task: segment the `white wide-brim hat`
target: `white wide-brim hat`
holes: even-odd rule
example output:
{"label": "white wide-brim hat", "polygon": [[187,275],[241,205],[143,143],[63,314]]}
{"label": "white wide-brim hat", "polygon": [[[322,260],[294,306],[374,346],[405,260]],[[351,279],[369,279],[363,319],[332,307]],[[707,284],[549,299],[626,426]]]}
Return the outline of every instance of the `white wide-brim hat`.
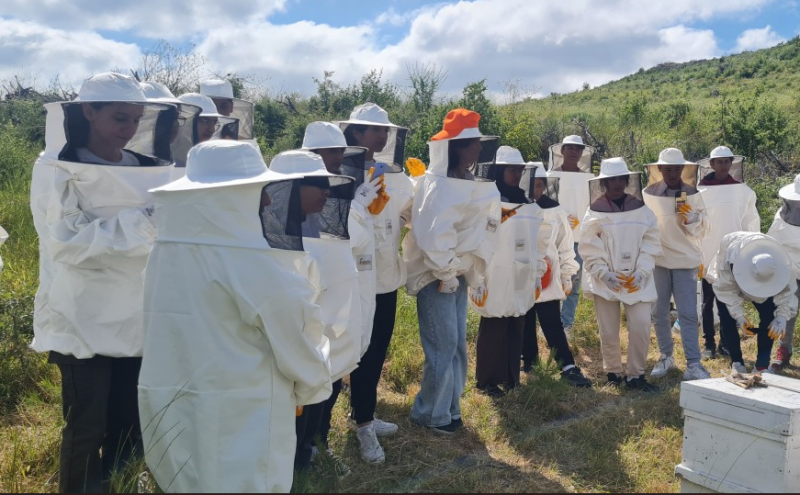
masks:
{"label": "white wide-brim hat", "polygon": [[237,186],[246,184],[261,183],[298,178],[302,178],[300,174],[286,175],[268,169],[258,148],[250,142],[231,140],[211,140],[194,145],[189,152],[186,167],[186,175],[182,178],[161,187],[151,190],[151,192],[183,191]]}
{"label": "white wide-brim hat", "polygon": [[163,84],[151,81],[144,81],[139,83],[139,84],[147,99],[152,102],[157,103],[164,103],[178,105],[182,108],[188,109],[191,113],[200,114],[203,110],[201,106],[182,101],[175,97],[169,89]]}
{"label": "white wide-brim hat", "polygon": [[657,162],[649,164],[647,165],[695,165],[697,163],[686,160],[685,159],[681,150],[677,148],[666,148],[660,152]]}
{"label": "white wide-brim hat", "polygon": [[198,93],[186,93],[179,96],[178,99],[180,103],[189,104],[200,107],[202,109],[199,115],[201,117],[212,117],[233,120],[237,120],[235,117],[225,116],[219,113],[214,102],[210,97],[202,95]]}
{"label": "white wide-brim hat", "polygon": [[534,165],[524,160],[519,150],[510,146],[503,145],[498,148],[496,154],[495,165],[502,165],[523,166],[526,168],[533,168]]}
{"label": "white wide-brim hat", "polygon": [[595,180],[620,176],[632,174],[623,158],[619,157],[615,157],[602,160],[599,175],[589,180]]}
{"label": "white wide-brim hat", "polygon": [[710,154],[709,159],[730,157],[731,159],[735,156],[729,148],[725,146],[718,146],[712,150]]}
{"label": "white wide-brim hat", "polygon": [[200,94],[211,97],[233,99],[234,97],[232,85],[229,81],[220,79],[211,79],[200,82]]}
{"label": "white wide-brim hat", "polygon": [[742,247],[733,264],[733,274],[736,281],[742,291],[754,297],[765,298],[774,296],[784,289],[788,284],[792,275],[791,263],[788,256],[782,247],[774,240],[760,238],[751,241]]}
{"label": "white wide-brim hat", "polygon": [[378,105],[374,103],[369,102],[358,106],[353,109],[348,120],[336,122],[341,127],[345,127],[352,124],[374,126],[381,126],[399,128],[400,126],[396,125],[389,121],[388,113]]}
{"label": "white wide-brim hat", "polygon": [[348,146],[342,130],[336,125],[330,122],[316,121],[307,125],[305,132],[301,150],[310,150],[336,148],[345,149],[345,151],[367,151],[367,149],[362,147]]}
{"label": "white wide-brim hat", "polygon": [[78,96],[72,101],[77,102],[115,102],[138,103],[150,103],[144,93],[138,82],[133,77],[113,72],[108,72],[95,75],[86,79],[81,86]]}
{"label": "white wide-brim hat", "polygon": [[352,182],[356,179],[347,176],[330,173],[326,168],[323,160],[321,156],[315,153],[304,150],[292,150],[280,153],[274,157],[269,166],[270,171],[282,174],[296,174],[305,177],[323,177],[328,178],[330,185],[334,186]]}
{"label": "white wide-brim hat", "polygon": [[779,196],[783,199],[790,201],[800,201],[800,173],[795,178],[792,184],[782,187],[779,191]]}
{"label": "white wide-brim hat", "polygon": [[544,163],[540,161],[532,161],[527,163],[532,167],[535,167],[534,178],[548,178],[548,176],[544,166]]}
{"label": "white wide-brim hat", "polygon": [[565,136],[560,144],[564,145],[565,144],[569,144],[582,146],[586,146],[581,137],[577,135],[567,135],[569,136]]}

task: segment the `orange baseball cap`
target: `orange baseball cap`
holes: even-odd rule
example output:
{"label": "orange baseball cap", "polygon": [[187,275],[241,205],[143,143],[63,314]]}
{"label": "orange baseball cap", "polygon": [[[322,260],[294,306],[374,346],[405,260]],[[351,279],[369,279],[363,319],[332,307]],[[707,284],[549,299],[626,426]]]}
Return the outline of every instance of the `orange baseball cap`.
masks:
{"label": "orange baseball cap", "polygon": [[483,137],[478,128],[480,115],[476,112],[462,108],[458,108],[450,111],[445,117],[442,130],[433,136],[432,135],[431,141],[451,139],[459,139]]}

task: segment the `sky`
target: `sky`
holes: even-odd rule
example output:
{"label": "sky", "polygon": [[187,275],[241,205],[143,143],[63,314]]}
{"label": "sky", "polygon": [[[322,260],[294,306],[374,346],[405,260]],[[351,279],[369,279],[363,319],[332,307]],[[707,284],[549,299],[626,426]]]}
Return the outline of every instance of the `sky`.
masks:
{"label": "sky", "polygon": [[711,58],[768,47],[800,35],[800,6],[795,0],[557,0],[487,0],[455,1],[393,0],[374,2],[356,0],[122,0],[3,0],[0,4],[0,81],[19,75],[27,82],[46,85],[55,77],[78,88],[85,77],[101,72],[138,67],[143,53],[163,39],[177,46],[192,46],[205,58],[207,75],[232,73],[253,76],[271,91],[310,94],[316,89],[312,78],[322,78],[325,71],[333,71],[333,80],[344,85],[355,82],[372,69],[381,69],[385,80],[408,87],[408,67],[430,65],[447,73],[441,89],[445,93],[458,93],[465,85],[485,78],[492,93],[499,96],[512,82],[523,95],[535,96],[579,90],[585,82],[594,87],[657,64]]}

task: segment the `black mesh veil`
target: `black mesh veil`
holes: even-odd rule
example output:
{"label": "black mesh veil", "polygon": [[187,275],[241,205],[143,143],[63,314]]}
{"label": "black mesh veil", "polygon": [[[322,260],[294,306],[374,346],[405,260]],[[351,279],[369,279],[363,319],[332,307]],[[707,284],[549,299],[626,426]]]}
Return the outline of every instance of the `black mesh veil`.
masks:
{"label": "black mesh veil", "polygon": [[262,190],[259,212],[264,236],[271,248],[295,251],[303,251],[302,232],[302,213],[300,205],[300,179],[270,182]]}
{"label": "black mesh veil", "polygon": [[[611,213],[635,210],[643,206],[641,172],[633,172],[629,174],[609,177],[600,177],[588,180],[588,184],[590,196],[590,209],[599,212]],[[624,183],[624,191],[621,186],[619,178],[627,179]]]}
{"label": "black mesh veil", "polygon": [[800,226],[800,202],[796,201],[793,201],[782,198],[782,206],[780,210],[780,215],[783,220],[787,223],[794,226]]}
{"label": "black mesh veil", "polygon": [[[703,181],[712,181],[717,179],[716,175],[717,175],[711,165],[711,158],[706,158],[698,162],[699,169],[698,174],[698,184],[702,185],[716,185],[707,183],[703,184]],[[744,166],[745,156],[734,156],[732,159],[732,163],[728,171],[728,175],[737,182],[744,183]]]}
{"label": "black mesh veil", "polygon": [[538,202],[542,200],[542,195],[558,203],[559,187],[559,183],[560,179],[558,177],[536,176],[532,172],[526,181],[524,177],[521,186],[525,191],[528,198],[532,201]]}
{"label": "black mesh veil", "polygon": [[354,178],[353,189],[354,190],[359,187],[365,181],[365,177],[366,165],[365,167],[367,149],[363,148],[353,147],[349,147],[345,149],[343,162],[340,168],[339,175],[348,176]]}
{"label": "black mesh veil", "polygon": [[330,178],[330,195],[327,200],[323,209],[320,213],[313,214],[318,224],[320,232],[340,239],[349,239],[348,221],[351,202],[354,196],[356,180],[350,177],[344,176],[336,180]]}

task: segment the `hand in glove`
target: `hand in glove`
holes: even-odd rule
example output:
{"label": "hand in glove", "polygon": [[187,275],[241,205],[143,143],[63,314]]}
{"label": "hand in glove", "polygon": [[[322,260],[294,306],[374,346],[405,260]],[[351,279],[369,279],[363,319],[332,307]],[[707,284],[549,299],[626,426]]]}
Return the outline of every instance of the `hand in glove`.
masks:
{"label": "hand in glove", "polygon": [[640,270],[635,270],[632,275],[626,278],[626,282],[623,286],[628,289],[628,293],[633,293],[639,291],[642,287],[644,282],[645,276],[644,272]]}
{"label": "hand in glove", "polygon": [[382,189],[383,185],[383,176],[373,179],[369,182],[365,182],[358,187],[355,192],[354,200],[367,209],[378,196],[378,191]]}
{"label": "hand in glove", "polygon": [[606,284],[608,288],[614,292],[619,292],[623,285],[623,282],[627,281],[628,277],[609,271],[607,271],[599,277]]}
{"label": "hand in glove", "polygon": [[573,230],[580,225],[580,221],[578,218],[571,214],[568,215],[568,219],[571,229]]}
{"label": "hand in glove", "polygon": [[472,290],[470,294],[470,298],[474,304],[478,307],[483,307],[488,299],[488,290],[483,282],[478,287]]}
{"label": "hand in glove", "polygon": [[302,415],[304,408],[304,406],[296,406],[296,417],[298,417]]}
{"label": "hand in glove", "polygon": [[702,280],[705,274],[705,268],[703,264],[700,264],[699,268],[698,269],[698,280]]}
{"label": "hand in glove", "polygon": [[454,277],[448,280],[441,280],[439,283],[439,292],[444,293],[454,293],[458,290],[459,286],[458,278]]}
{"label": "hand in glove", "polygon": [[514,209],[501,208],[501,223],[503,223],[513,216],[517,214],[516,208]]}
{"label": "hand in glove", "polygon": [[541,278],[537,278],[536,280],[535,291],[535,301],[538,300],[541,294],[542,290],[542,285]]}
{"label": "hand in glove", "polygon": [[693,224],[699,220],[699,213],[691,207],[688,203],[684,203],[679,206],[679,214],[682,218],[684,224]]}
{"label": "hand in glove", "polygon": [[409,158],[406,162],[406,167],[408,170],[411,177],[417,177],[421,176],[425,173],[426,167],[422,161],[416,158]]}
{"label": "hand in glove", "polygon": [[784,317],[780,316],[773,319],[769,326],[769,330],[768,335],[772,340],[777,340],[783,337],[786,331],[787,320]]}
{"label": "hand in glove", "polygon": [[367,209],[371,214],[375,215],[379,215],[383,210],[390,199],[390,197],[385,191],[382,187],[378,192],[377,198],[373,201]]}
{"label": "hand in glove", "polygon": [[573,287],[571,278],[566,278],[562,279],[562,289],[566,296],[570,295]]}
{"label": "hand in glove", "polygon": [[[742,335],[751,336],[757,333],[753,330],[754,326],[747,316],[741,316],[736,319],[737,325]],[[785,328],[785,322],[784,325]]]}

